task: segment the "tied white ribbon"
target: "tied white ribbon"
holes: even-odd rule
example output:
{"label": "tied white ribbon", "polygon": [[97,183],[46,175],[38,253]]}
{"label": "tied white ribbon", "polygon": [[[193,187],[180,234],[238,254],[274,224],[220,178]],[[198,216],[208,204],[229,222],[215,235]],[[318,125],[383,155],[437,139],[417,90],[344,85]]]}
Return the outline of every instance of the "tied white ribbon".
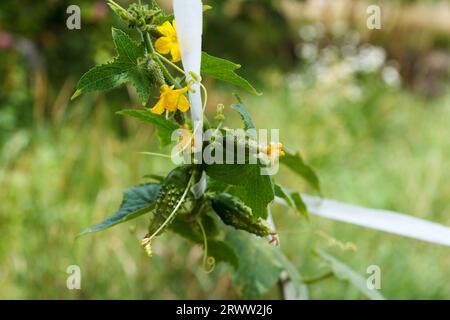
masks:
{"label": "tied white ribbon", "polygon": [[202,0],[173,0],[173,4],[175,19],[177,27],[177,34],[183,66],[186,76],[187,81],[193,81],[189,95],[192,124],[194,132],[194,139],[196,154],[196,161],[201,160],[201,150],[203,131],[203,116],[201,91],[200,84],[192,77],[192,73],[200,77],[201,60],[202,40],[203,9]]}

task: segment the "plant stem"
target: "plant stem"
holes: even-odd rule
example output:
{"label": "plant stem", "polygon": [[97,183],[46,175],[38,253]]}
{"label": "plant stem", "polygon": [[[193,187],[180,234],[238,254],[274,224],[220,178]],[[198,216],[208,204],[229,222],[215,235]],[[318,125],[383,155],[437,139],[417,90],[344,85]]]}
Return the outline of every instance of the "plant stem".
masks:
{"label": "plant stem", "polygon": [[[204,246],[203,263],[203,267],[205,272],[208,273],[212,272],[214,269],[215,263],[215,259],[212,257],[208,257],[208,243],[206,233],[203,225],[199,217],[196,221],[201,230],[203,238]],[[210,268],[209,270],[208,268],[208,264]]]}
{"label": "plant stem", "polygon": [[182,74],[185,75],[185,74],[184,70],[179,67],[174,63],[162,55],[157,52],[155,52],[156,56],[163,61],[168,64]]}
{"label": "plant stem", "polygon": [[166,154],[159,153],[149,152],[139,152],[140,154],[152,156],[156,156],[166,158],[171,158],[171,156]]}

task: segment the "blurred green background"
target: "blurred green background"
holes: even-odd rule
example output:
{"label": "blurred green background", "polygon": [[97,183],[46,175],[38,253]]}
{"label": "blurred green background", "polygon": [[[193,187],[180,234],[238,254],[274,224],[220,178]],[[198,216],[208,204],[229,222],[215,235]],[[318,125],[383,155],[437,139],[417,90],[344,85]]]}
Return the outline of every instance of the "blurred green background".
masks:
{"label": "blurred green background", "polygon": [[[77,233],[113,212],[120,202],[122,190],[141,181],[146,173],[164,174],[172,166],[163,159],[146,157],[137,153],[156,147],[153,127],[114,115],[116,110],[139,106],[134,90],[126,87],[103,94],[89,94],[69,103],[78,78],[96,63],[106,62],[114,53],[110,36],[110,26],[124,28],[103,1],[29,0],[2,0],[0,4],[0,298],[7,299],[91,299],[238,298],[230,282],[226,265],[218,265],[212,274],[205,274],[201,266],[202,249],[169,232],[154,244],[155,257],[148,258],[138,243],[146,228],[146,217],[76,241]],[[204,48],[212,54],[231,59],[243,65],[241,73],[255,82],[265,95],[256,97],[241,93],[260,128],[281,128],[281,141],[291,149],[299,149],[319,174],[326,197],[366,206],[401,211],[450,226],[450,101],[449,80],[450,58],[450,5],[448,1],[378,1],[213,0],[204,2],[214,7],[205,14]],[[325,267],[309,252],[317,245],[336,255],[362,275],[370,264],[379,265],[382,271],[382,294],[388,299],[450,299],[450,248],[440,246],[314,217],[307,221],[281,207],[274,206],[274,216],[281,235],[282,249],[305,277],[320,275]],[[311,299],[347,299],[364,298],[347,283],[331,278],[310,287]],[[217,103],[231,104],[233,88],[207,80],[210,98],[207,112],[213,114]],[[81,6],[82,30],[67,30],[65,23],[69,4]],[[368,4],[381,6],[382,30],[369,30],[366,26]],[[79,264],[82,274],[82,290],[68,290],[66,267]],[[288,186],[306,192],[312,192],[304,184],[295,183],[282,171],[278,178]],[[355,250],[345,250],[333,240],[354,244]],[[229,124],[238,123],[238,117],[227,111]],[[265,298],[280,298],[275,287]],[[161,1],[169,9],[171,1]]]}

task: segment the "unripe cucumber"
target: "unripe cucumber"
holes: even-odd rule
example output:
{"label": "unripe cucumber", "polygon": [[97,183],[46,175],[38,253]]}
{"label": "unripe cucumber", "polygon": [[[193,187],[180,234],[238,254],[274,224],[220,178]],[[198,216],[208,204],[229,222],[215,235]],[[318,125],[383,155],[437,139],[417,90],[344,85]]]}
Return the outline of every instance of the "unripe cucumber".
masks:
{"label": "unripe cucumber", "polygon": [[148,69],[150,79],[152,84],[155,84],[159,86],[163,85],[165,82],[163,74],[158,64],[153,60],[149,60],[147,63],[147,71]]}
{"label": "unripe cucumber", "polygon": [[251,209],[247,206],[238,198],[226,193],[220,193],[213,198],[212,202],[212,206],[216,213],[218,214],[225,224],[232,226],[237,229],[241,229],[259,236],[264,237],[273,234],[273,232],[261,218],[253,216]]}
{"label": "unripe cucumber", "polygon": [[[154,233],[169,217],[177,205],[181,198],[189,182],[193,170],[193,166],[185,166],[181,167],[178,167],[171,171],[162,183],[161,186],[160,193],[154,207],[152,216],[150,221],[149,230],[150,235]],[[190,191],[181,204],[177,212],[177,214],[189,212],[189,205],[191,196]],[[168,221],[167,226],[172,222]],[[175,214],[172,219],[175,217]]]}

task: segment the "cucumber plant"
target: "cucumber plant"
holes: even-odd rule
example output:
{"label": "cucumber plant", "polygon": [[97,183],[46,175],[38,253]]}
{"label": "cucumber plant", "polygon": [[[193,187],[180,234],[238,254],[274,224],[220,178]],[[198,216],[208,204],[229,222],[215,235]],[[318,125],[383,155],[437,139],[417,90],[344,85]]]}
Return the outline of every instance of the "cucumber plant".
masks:
{"label": "cucumber plant", "polygon": [[[200,84],[206,105],[206,88],[199,82],[204,75],[230,83],[258,96],[258,91],[246,80],[235,72],[241,65],[202,52],[201,75],[192,74],[188,77],[180,66],[180,53],[174,16],[165,12],[155,0],[148,4],[132,4],[126,9],[113,1],[107,3],[128,27],[127,32],[112,28],[112,38],[118,55],[111,61],[94,67],[85,73],[79,81],[72,99],[89,92],[112,89],[129,82],[135,89],[142,105],[137,108],[122,110],[117,114],[135,118],[155,126],[161,146],[173,145],[174,149],[187,154],[184,161],[163,177],[149,174],[153,181],[135,186],[125,191],[121,205],[115,214],[83,231],[81,236],[99,231],[144,215],[148,216],[148,232],[141,241],[147,255],[152,255],[152,244],[164,231],[170,231],[203,246],[204,250],[203,265],[208,272],[213,269],[215,264],[221,262],[229,264],[233,282],[238,290],[247,297],[260,297],[278,281],[281,272],[285,270],[298,291],[302,283],[300,275],[277,247],[280,238],[269,221],[269,207],[276,197],[282,198],[302,216],[307,216],[307,209],[300,194],[277,184],[273,176],[262,173],[262,169],[273,166],[274,161],[279,161],[308,182],[320,194],[319,180],[313,170],[302,160],[300,153],[285,151],[280,143],[268,143],[262,146],[253,135],[239,136],[226,126],[222,105],[218,105],[215,117],[209,120],[204,116],[202,129],[213,133],[210,139],[200,142],[200,150],[192,145],[195,129],[187,114],[191,106],[187,96],[196,84]],[[232,151],[241,148],[246,156],[237,163],[215,163],[194,161],[194,153],[215,150],[211,153],[238,160]],[[255,124],[243,102],[240,97],[232,107],[242,118],[244,130],[256,130]],[[173,133],[180,129],[188,133],[173,140]],[[159,87],[160,97],[151,96]],[[133,40],[131,33],[140,40]]]}

